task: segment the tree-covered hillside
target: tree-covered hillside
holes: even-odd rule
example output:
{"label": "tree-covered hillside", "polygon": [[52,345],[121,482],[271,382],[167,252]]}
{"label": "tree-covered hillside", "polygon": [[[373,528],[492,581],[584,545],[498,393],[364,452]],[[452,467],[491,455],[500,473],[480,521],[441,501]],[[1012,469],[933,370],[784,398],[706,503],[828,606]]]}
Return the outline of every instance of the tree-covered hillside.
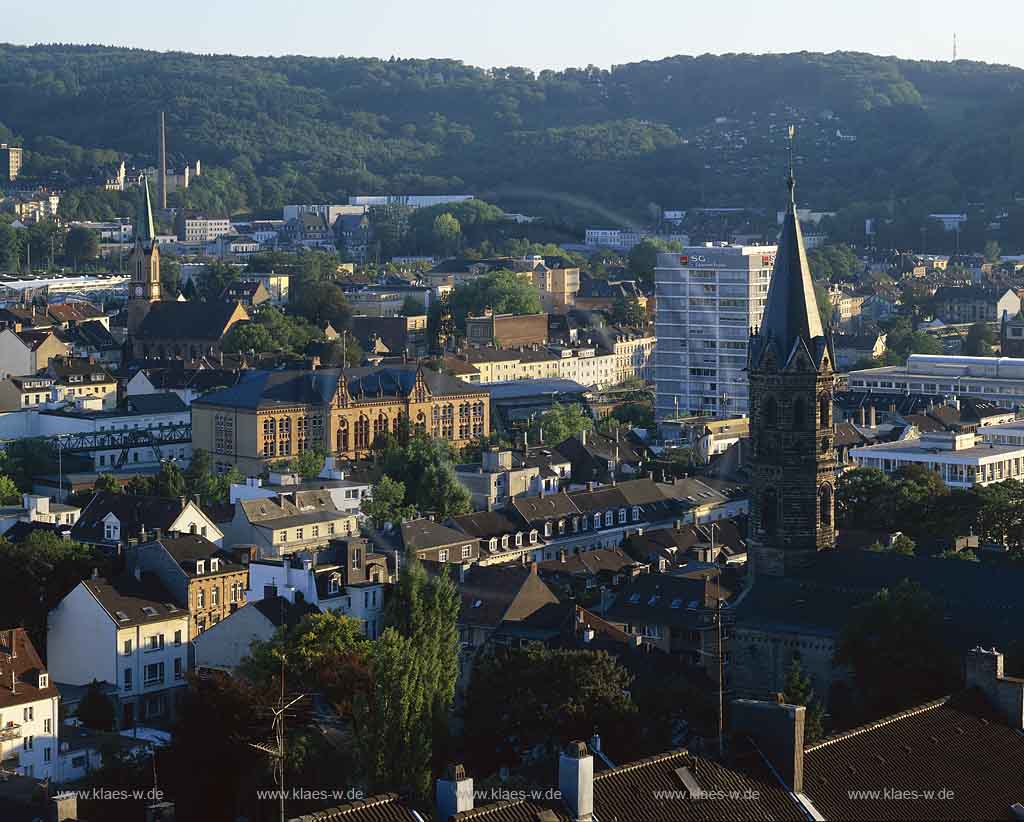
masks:
{"label": "tree-covered hillside", "polygon": [[535,213],[575,213],[589,203],[606,210],[605,219],[649,214],[651,205],[680,208],[704,205],[777,206],[785,159],[786,124],[797,122],[801,201],[829,210],[855,202],[892,202],[914,197],[933,210],[962,207],[974,201],[1007,203],[1024,191],[1024,70],[967,62],[915,62],[855,53],[673,57],[612,68],[534,72],[516,68],[483,70],[450,60],[327,59],[302,57],[256,58],[56,45],[29,47],[0,45],[0,138],[19,137],[30,150],[28,172],[106,162],[112,155],[75,148],[125,151],[139,164],[154,161],[157,113],[166,109],[171,156],[229,170],[216,195],[230,198],[229,207],[271,212],[287,201],[333,200],[354,193],[468,191],[512,208],[527,207]]}

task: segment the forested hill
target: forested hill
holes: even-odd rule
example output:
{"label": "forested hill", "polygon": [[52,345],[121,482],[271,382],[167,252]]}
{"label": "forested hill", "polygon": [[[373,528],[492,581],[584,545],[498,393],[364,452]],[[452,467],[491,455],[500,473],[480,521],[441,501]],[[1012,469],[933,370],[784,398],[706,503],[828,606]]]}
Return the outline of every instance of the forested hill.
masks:
{"label": "forested hill", "polygon": [[612,68],[534,72],[516,68],[483,70],[450,60],[325,59],[302,57],[259,58],[155,52],[101,47],[0,45],[0,139],[19,137],[30,151],[28,173],[64,168],[74,172],[113,156],[74,147],[129,153],[138,163],[153,162],[157,113],[166,109],[171,156],[232,170],[225,181],[225,207],[273,210],[286,201],[330,201],[354,193],[466,191],[507,204],[555,211],[592,201],[618,214],[646,215],[652,203],[664,207],[778,205],[785,164],[785,127],[797,123],[801,202],[823,210],[858,201],[884,202],[912,197],[937,211],[979,201],[1005,203],[1024,191],[1024,70],[969,62],[917,62],[857,53],[674,57]]}

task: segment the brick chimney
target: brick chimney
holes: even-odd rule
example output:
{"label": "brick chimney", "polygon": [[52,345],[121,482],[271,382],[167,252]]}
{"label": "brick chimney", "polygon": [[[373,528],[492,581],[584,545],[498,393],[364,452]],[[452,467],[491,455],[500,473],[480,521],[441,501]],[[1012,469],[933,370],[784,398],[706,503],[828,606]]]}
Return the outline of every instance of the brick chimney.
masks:
{"label": "brick chimney", "polygon": [[780,694],[777,702],[738,699],[731,702],[731,729],[733,734],[750,738],[776,770],[788,789],[795,793],[802,793],[803,784],[804,732],[806,716],[806,707],[782,703]]}
{"label": "brick chimney", "polygon": [[574,741],[569,743],[560,755],[558,769],[559,788],[562,798],[566,805],[571,819],[575,822],[593,822],[593,777],[594,765],[593,758],[584,742]]}
{"label": "brick chimney", "polygon": [[457,814],[474,809],[473,779],[466,776],[464,765],[456,764],[448,767],[443,778],[437,780],[436,787],[436,815],[439,822],[447,822]]}
{"label": "brick chimney", "polygon": [[966,683],[968,687],[977,687],[983,692],[992,704],[1004,714],[1010,727],[1018,731],[1024,731],[1024,679],[1004,676],[1004,655],[995,649],[986,650],[980,647],[976,647],[968,653],[966,663]]}

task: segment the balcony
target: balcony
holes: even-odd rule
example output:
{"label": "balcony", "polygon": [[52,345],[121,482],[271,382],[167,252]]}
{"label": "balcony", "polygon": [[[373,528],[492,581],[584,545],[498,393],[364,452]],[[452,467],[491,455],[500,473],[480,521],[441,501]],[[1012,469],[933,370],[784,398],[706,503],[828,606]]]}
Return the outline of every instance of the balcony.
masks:
{"label": "balcony", "polygon": [[4,727],[0,728],[0,742],[21,738],[21,724],[17,723],[9,723]]}

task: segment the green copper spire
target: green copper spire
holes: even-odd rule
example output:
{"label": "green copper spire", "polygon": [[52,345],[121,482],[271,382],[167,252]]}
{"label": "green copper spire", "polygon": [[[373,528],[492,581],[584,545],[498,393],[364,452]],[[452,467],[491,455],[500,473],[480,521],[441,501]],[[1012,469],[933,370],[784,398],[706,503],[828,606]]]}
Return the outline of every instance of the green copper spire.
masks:
{"label": "green copper spire", "polygon": [[140,212],[139,226],[136,231],[136,236],[139,241],[151,243],[155,241],[155,231],[152,204],[148,182],[148,178],[144,178],[144,204],[145,208],[144,213]]}

